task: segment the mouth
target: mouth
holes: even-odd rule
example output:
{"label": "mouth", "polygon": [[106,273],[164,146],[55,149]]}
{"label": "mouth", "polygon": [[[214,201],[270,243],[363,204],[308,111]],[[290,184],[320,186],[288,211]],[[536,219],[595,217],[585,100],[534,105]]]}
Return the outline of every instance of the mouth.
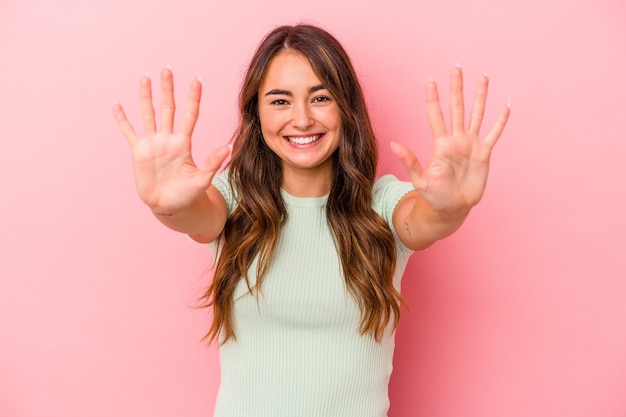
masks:
{"label": "mouth", "polygon": [[318,135],[302,136],[288,136],[284,137],[292,144],[299,145],[308,145],[313,143],[319,140],[323,135],[321,134],[316,134]]}

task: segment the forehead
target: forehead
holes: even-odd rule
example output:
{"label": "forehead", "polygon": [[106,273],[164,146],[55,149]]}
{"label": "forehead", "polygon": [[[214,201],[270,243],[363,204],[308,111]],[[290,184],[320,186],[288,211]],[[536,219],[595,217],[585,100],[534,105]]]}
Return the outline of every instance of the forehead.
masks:
{"label": "forehead", "polygon": [[306,89],[317,85],[322,84],[319,78],[315,73],[307,58],[303,54],[293,51],[287,50],[279,53],[271,59],[268,65],[259,89],[261,92],[275,88],[290,89]]}

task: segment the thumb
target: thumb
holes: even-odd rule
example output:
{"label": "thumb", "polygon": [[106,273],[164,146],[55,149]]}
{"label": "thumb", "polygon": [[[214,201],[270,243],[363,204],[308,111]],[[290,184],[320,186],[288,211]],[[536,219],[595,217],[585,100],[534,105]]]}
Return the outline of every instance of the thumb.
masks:
{"label": "thumb", "polygon": [[231,155],[232,147],[231,145],[223,145],[218,148],[210,154],[202,168],[200,168],[201,173],[202,177],[202,184],[204,189],[209,187],[215,174],[223,167]]}
{"label": "thumb", "polygon": [[396,155],[407,172],[415,189],[419,191],[425,190],[427,187],[427,181],[423,174],[423,169],[417,157],[405,146],[392,141],[390,145],[394,154]]}

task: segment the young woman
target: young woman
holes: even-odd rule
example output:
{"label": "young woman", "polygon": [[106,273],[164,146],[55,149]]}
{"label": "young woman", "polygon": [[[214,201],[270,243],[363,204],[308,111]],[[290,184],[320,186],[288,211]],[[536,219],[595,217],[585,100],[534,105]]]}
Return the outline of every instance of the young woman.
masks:
{"label": "young woman", "polygon": [[429,79],[426,86],[427,112],[435,140],[433,160],[425,170],[405,146],[393,143],[392,148],[412,180],[404,183],[389,175],[376,179],[377,145],[360,86],[349,59],[339,42],[323,29],[307,25],[279,27],[266,36],[251,60],[240,94],[240,124],[232,142],[232,155],[226,171],[216,174],[231,152],[231,146],[218,147],[203,166],[197,166],[191,156],[191,137],[198,115],[201,91],[200,79],[193,81],[179,132],[174,133],[173,75],[168,68],[161,71],[161,126],[157,130],[149,77],[143,77],[139,86],[145,138],[138,138],[120,106],[114,104],[113,113],[132,150],[135,179],[139,195],[163,224],[200,242],[212,243],[218,258],[213,281],[205,295],[205,303],[213,309],[213,320],[208,336],[220,342],[221,382],[214,417],[383,417],[389,408],[387,388],[391,372],[395,330],[400,314],[399,282],[410,254],[456,231],[482,195],[486,184],[490,154],[507,121],[510,109],[506,105],[486,137],[479,137],[487,93],[487,76],[480,77],[468,127],[465,122],[461,68],[451,69],[450,129],[446,128],[435,82]]}

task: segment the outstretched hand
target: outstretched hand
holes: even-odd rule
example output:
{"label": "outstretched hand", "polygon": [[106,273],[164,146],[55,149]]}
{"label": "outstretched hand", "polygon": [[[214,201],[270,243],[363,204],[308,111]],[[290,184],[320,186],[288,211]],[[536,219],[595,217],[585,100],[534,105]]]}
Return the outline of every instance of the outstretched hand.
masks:
{"label": "outstretched hand", "polygon": [[156,214],[165,214],[170,215],[184,209],[192,204],[209,188],[212,178],[230,153],[228,146],[222,146],[213,152],[202,167],[198,167],[193,160],[191,153],[191,137],[198,117],[202,87],[200,80],[196,78],[192,83],[179,130],[175,134],[173,130],[175,107],[173,84],[173,75],[170,69],[166,68],[161,71],[161,104],[160,108],[161,124],[157,131],[150,78],[144,75],[140,82],[140,91],[141,113],[146,137],[139,138],[127,118],[121,105],[113,104],[113,112],[116,120],[131,149],[134,173],[137,190],[140,197]]}
{"label": "outstretched hand", "polygon": [[465,121],[465,108],[463,100],[463,79],[461,67],[456,66],[451,69],[450,130],[446,125],[441,107],[436,83],[430,78],[427,83],[426,94],[428,119],[434,138],[433,156],[429,165],[424,169],[411,151],[403,145],[392,143],[392,149],[410,176],[414,187],[433,210],[455,216],[463,216],[480,201],[486,186],[491,153],[505,126],[511,110],[508,105],[503,108],[494,124],[483,139],[479,135],[485,108],[489,80],[485,74],[479,78],[468,126]]}

